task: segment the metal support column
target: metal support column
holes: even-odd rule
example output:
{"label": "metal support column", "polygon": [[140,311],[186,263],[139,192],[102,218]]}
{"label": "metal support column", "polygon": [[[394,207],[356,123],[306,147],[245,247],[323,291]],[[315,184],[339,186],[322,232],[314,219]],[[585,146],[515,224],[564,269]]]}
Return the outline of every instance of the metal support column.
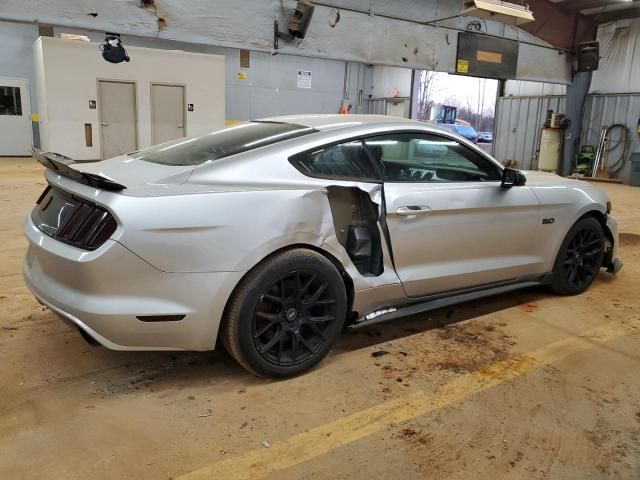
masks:
{"label": "metal support column", "polygon": [[565,131],[563,154],[559,168],[559,173],[564,176],[571,175],[574,166],[576,153],[579,147],[582,127],[582,120],[585,104],[590,87],[592,76],[592,72],[576,72],[572,84],[567,86],[566,93],[566,117],[571,121],[570,125]]}

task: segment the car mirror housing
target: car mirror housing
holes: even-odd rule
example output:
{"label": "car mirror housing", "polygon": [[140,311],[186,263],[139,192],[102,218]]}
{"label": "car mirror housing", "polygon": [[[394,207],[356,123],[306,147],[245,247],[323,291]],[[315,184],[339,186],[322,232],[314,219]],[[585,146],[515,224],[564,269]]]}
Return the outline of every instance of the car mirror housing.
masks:
{"label": "car mirror housing", "polygon": [[521,171],[509,168],[504,168],[502,176],[501,187],[506,188],[510,188],[514,186],[524,186],[526,183],[526,176]]}

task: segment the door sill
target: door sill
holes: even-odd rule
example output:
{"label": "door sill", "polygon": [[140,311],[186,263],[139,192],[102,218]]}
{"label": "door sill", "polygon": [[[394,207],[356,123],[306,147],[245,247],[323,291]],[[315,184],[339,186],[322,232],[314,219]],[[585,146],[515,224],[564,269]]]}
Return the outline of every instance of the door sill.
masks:
{"label": "door sill", "polygon": [[552,278],[552,273],[548,273],[536,279],[519,279],[507,282],[503,282],[465,290],[434,295],[417,302],[401,306],[391,306],[374,311],[362,316],[354,323],[348,326],[352,329],[358,328],[388,321],[403,317],[427,312],[466,302],[525,288],[549,284]]}

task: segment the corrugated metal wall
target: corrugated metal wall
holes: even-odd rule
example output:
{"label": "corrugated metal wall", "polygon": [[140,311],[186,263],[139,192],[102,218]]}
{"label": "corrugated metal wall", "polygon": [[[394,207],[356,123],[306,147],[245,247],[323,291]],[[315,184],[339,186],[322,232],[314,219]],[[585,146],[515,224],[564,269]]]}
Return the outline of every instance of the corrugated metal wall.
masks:
{"label": "corrugated metal wall", "polygon": [[[557,112],[565,112],[565,98],[557,95],[547,97],[503,97],[498,99],[496,113],[494,155],[499,161],[515,160],[519,169],[536,169],[539,132],[544,122],[547,110],[551,109]],[[636,129],[640,115],[640,93],[632,94],[589,95],[585,107],[583,122],[582,145],[592,145],[597,148],[600,130],[605,125],[609,126],[618,123],[626,125],[631,131],[632,144],[631,152],[640,152],[640,141]],[[629,163],[620,173],[620,178],[627,183],[629,176]],[[618,159],[618,149],[611,153],[609,160],[612,162]],[[615,139],[620,138],[617,133]]]}
{"label": "corrugated metal wall", "polygon": [[[601,126],[610,126],[614,124],[622,124],[627,126],[631,131],[632,144],[630,152],[640,152],[640,139],[636,131],[640,115],[640,93],[634,94],[624,94],[590,95],[585,106],[584,123],[582,137],[582,143],[597,147]],[[611,151],[607,159],[609,166],[618,159],[623,145],[619,145],[616,149]],[[628,159],[625,166],[618,177],[628,184],[630,173],[630,165]],[[615,147],[620,137],[620,130],[611,133],[611,148]]]}
{"label": "corrugated metal wall", "polygon": [[539,131],[543,124],[547,111],[551,109],[557,112],[565,111],[565,98],[560,96],[550,96],[548,97],[502,97],[498,99],[496,110],[496,119],[494,129],[494,147],[493,154],[500,161],[516,160],[516,166],[521,169],[535,169],[537,165],[537,145],[539,137]]}

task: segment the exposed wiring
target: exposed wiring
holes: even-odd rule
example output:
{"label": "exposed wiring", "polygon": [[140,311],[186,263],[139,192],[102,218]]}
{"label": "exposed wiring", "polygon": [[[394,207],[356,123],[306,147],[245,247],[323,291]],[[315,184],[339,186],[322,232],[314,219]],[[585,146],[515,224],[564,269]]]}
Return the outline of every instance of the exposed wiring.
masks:
{"label": "exposed wiring", "polygon": [[[609,164],[608,168],[610,172],[616,175],[622,170],[629,156],[631,147],[631,131],[625,124],[614,124],[609,126],[607,132],[608,142],[608,146],[605,151],[608,159],[611,152],[616,151],[622,143],[623,149],[619,158],[614,162]],[[611,131],[617,129],[621,129],[622,131],[620,139],[615,141],[611,141]]]}
{"label": "exposed wiring", "polygon": [[487,33],[488,32],[488,28],[485,20],[483,18],[482,21],[484,24],[484,32],[483,32],[482,28],[482,24],[479,20],[472,21],[467,24],[466,29],[468,31],[473,31],[481,33]]}

